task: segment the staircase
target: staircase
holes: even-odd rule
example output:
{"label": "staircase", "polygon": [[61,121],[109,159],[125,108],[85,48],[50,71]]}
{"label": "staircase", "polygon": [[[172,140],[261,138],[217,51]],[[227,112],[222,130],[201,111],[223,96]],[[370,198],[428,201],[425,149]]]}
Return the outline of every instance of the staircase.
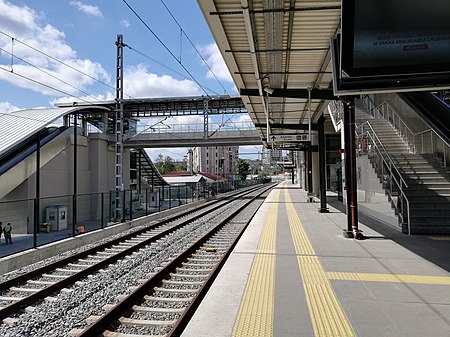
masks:
{"label": "staircase", "polygon": [[[450,234],[450,174],[446,172],[435,156],[431,154],[412,154],[395,129],[385,118],[374,118],[367,114],[362,102],[357,101],[355,110],[356,124],[366,129],[371,129],[376,135],[372,140],[383,155],[385,163],[385,168],[390,165],[386,161],[391,161],[396,169],[392,172],[398,172],[408,187],[402,186],[404,196],[401,195],[399,186],[385,186],[388,197],[399,216],[399,222],[404,233],[417,234]],[[384,178],[380,171],[380,157],[378,154],[378,165],[376,156],[370,159],[382,183]],[[383,169],[385,175],[390,173],[387,169]],[[388,181],[392,181],[392,177],[388,176]],[[371,128],[366,125],[368,120]],[[409,216],[408,213],[408,202],[409,204]]]}
{"label": "staircase", "polygon": [[409,187],[404,191],[410,203],[410,224],[412,233],[417,234],[450,234],[450,176],[431,154],[411,154],[407,155],[401,154],[393,154],[393,158],[402,174]]}

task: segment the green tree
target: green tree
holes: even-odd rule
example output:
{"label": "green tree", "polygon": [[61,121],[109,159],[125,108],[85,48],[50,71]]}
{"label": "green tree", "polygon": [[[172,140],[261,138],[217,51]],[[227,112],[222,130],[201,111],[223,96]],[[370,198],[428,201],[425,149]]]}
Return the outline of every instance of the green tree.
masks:
{"label": "green tree", "polygon": [[239,159],[238,162],[238,180],[241,181],[245,181],[247,176],[249,173],[249,169],[250,165],[249,164],[246,160],[242,159]]}
{"label": "green tree", "polygon": [[176,171],[180,172],[184,172],[187,171],[187,159],[185,156],[182,161],[177,163],[176,167]]}
{"label": "green tree", "polygon": [[176,169],[173,159],[169,156],[164,157],[162,154],[158,154],[158,155],[155,161],[155,165],[160,173],[163,174],[167,174],[175,171]]}

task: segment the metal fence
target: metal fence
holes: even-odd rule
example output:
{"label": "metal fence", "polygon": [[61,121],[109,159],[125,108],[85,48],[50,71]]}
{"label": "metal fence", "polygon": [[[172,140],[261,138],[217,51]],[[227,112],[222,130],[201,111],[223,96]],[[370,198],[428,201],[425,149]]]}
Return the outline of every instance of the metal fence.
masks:
{"label": "metal fence", "polygon": [[217,183],[205,184],[199,187],[194,187],[187,185],[159,187],[137,190],[112,191],[100,193],[69,195],[6,201],[0,202],[0,219],[4,227],[8,222],[13,226],[12,237],[13,244],[7,246],[3,236],[0,237],[0,258],[9,255],[89,232],[179,206],[239,188],[259,183],[259,181],[248,181],[231,183],[227,181],[221,181]]}

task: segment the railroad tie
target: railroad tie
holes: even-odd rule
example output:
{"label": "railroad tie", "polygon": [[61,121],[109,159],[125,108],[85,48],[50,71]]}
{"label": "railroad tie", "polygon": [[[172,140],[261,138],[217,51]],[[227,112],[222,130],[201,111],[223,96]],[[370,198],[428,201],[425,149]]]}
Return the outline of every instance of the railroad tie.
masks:
{"label": "railroad tie", "polygon": [[132,311],[144,313],[148,312],[159,313],[182,313],[184,310],[184,308],[160,308],[146,307],[134,305],[132,308],[134,310]]}
{"label": "railroad tie", "polygon": [[68,266],[82,268],[87,268],[92,266],[93,265],[89,265],[78,263],[69,263]]}
{"label": "railroad tie", "polygon": [[144,298],[146,301],[165,302],[190,302],[191,300],[191,298],[172,298],[158,297],[146,295],[145,294]]}
{"label": "railroad tie", "polygon": [[42,289],[36,288],[26,288],[14,287],[10,287],[9,290],[12,291],[18,292],[33,293],[39,292]]}
{"label": "railroad tie", "polygon": [[55,270],[61,272],[73,273],[77,273],[81,270],[68,269],[62,268],[58,268]]}
{"label": "railroad tie", "polygon": [[133,319],[122,317],[120,319],[119,317],[119,322],[124,325],[130,325],[147,326],[151,326],[170,325],[174,325],[176,322],[176,320],[168,320],[164,321],[154,320],[147,320]]}
{"label": "railroad tie", "polygon": [[165,284],[180,285],[200,285],[204,282],[202,281],[179,281],[165,280],[165,279],[161,281],[163,282],[161,283]]}
{"label": "railroad tie", "polygon": [[67,275],[62,275],[46,274],[42,274],[43,277],[52,278],[60,279],[64,279],[68,277]]}
{"label": "railroad tie", "polygon": [[0,301],[14,301],[12,302],[18,301],[24,298],[22,297],[12,297],[4,296],[0,296]]}
{"label": "railroad tie", "polygon": [[197,290],[199,289],[171,289],[167,288],[155,287],[154,290],[157,291],[165,292],[170,293],[170,292],[177,293],[185,293],[185,294],[189,293],[193,294],[199,291]]}
{"label": "railroad tie", "polygon": [[42,281],[32,280],[28,280],[27,282],[28,284],[41,285],[52,285],[56,283],[57,282],[47,281]]}
{"label": "railroad tie", "polygon": [[[103,333],[103,336],[106,337],[144,337],[143,335],[137,334],[129,334],[114,332],[107,330]],[[145,335],[145,337],[165,337],[168,335],[166,334],[164,335]],[[76,337],[75,335],[74,337]]]}

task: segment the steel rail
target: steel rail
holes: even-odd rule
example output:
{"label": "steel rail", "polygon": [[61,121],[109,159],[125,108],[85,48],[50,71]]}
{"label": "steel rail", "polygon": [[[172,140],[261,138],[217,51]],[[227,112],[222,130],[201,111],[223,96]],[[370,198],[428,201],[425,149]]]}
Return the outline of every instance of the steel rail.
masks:
{"label": "steel rail", "polygon": [[[140,285],[117,304],[94,322],[78,334],[78,337],[87,337],[100,336],[116,321],[128,310],[139,301],[163,280],[185,260],[197,250],[219,230],[234,218],[252,202],[258,198],[269,189],[273,188],[273,184],[250,199],[223,220],[202,237],[186,249],[145,282]],[[238,236],[214,270],[207,282],[199,291],[190,305],[184,312],[175,325],[174,328],[167,336],[179,336],[185,327],[208,290],[230,253],[245,229],[245,227]]]}
{"label": "steel rail", "polygon": [[[14,302],[4,307],[0,308],[0,319],[3,319],[23,308],[31,305],[37,301],[46,297],[89,275],[145,246],[182,227],[189,223],[202,217],[207,214],[224,206],[220,201],[226,200],[229,196],[222,199],[215,200],[209,204],[219,203],[219,204],[183,221],[175,226],[153,236],[101,261],[61,280],[21,299]],[[149,231],[202,209],[205,205],[201,205],[200,207],[182,212],[170,218],[164,219],[155,224],[93,248],[66,258],[33,271],[19,276],[0,284],[0,290],[6,290],[12,286],[24,283],[29,280],[55,270],[58,268],[83,258],[87,256],[95,254],[105,249]],[[253,192],[254,188],[243,192],[237,193],[237,195],[244,196]]]}

